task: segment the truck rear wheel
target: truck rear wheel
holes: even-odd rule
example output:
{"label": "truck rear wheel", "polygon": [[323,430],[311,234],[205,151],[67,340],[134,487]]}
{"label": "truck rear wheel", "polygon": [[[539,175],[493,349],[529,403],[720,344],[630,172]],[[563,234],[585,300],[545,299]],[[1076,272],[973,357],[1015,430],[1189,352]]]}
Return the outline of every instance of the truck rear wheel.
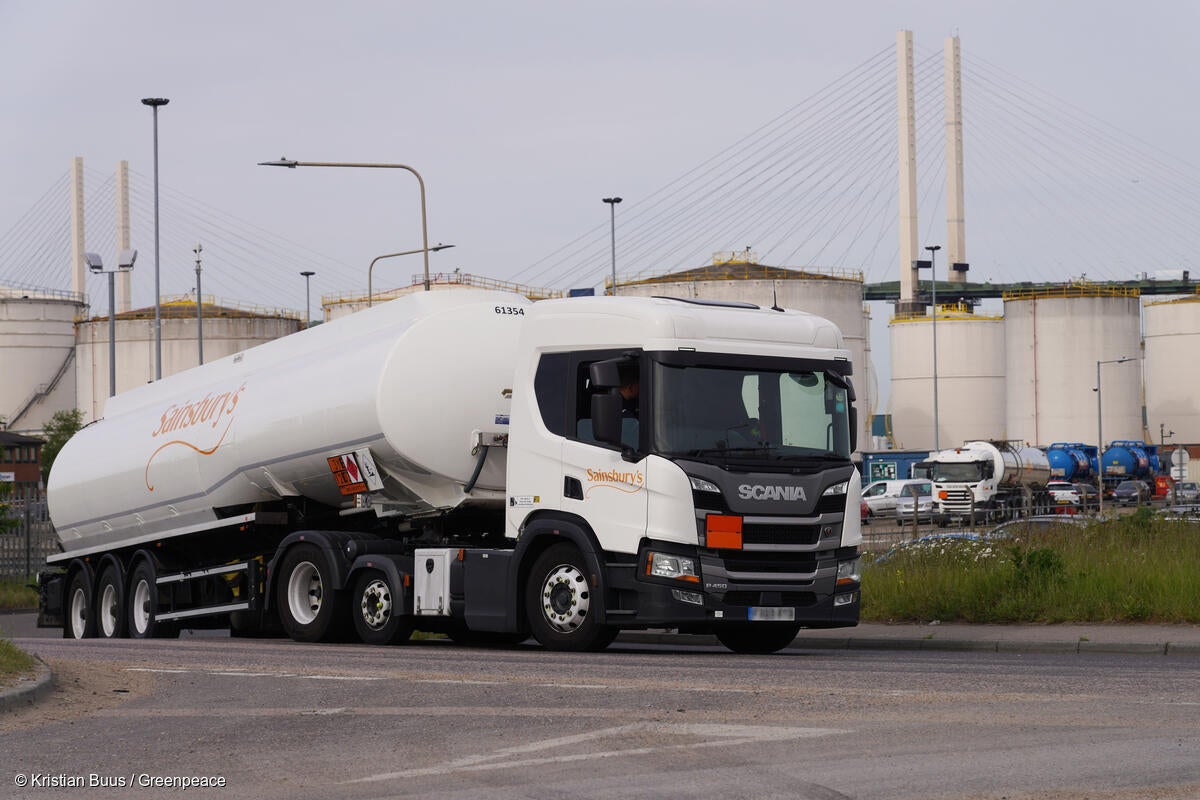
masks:
{"label": "truck rear wheel", "polygon": [[392,586],[386,574],[377,570],[364,570],[357,580],[352,597],[351,612],[355,629],[359,637],[364,643],[376,645],[400,644],[407,641],[413,630],[413,620],[411,616],[402,614],[403,602],[396,587]]}
{"label": "truck rear wheel", "polygon": [[66,595],[63,638],[83,639],[95,637],[95,620],[93,610],[91,585],[86,570],[77,568],[71,576]]}
{"label": "truck rear wheel", "polygon": [[289,550],[281,563],[277,588],[277,605],[282,625],[289,636],[295,641],[316,642],[340,637],[345,629],[345,593],[335,590],[332,583],[332,569],[327,556],[316,546],[308,543],[298,545]]}
{"label": "truck rear wheel", "polygon": [[617,635],[617,629],[600,625],[592,609],[594,587],[589,582],[583,557],[577,548],[571,544],[561,543],[548,548],[533,564],[526,589],[526,611],[533,636],[547,649],[562,651],[581,651],[600,650],[608,646]]}
{"label": "truck rear wheel", "polygon": [[156,571],[154,565],[148,561],[141,561],[130,576],[126,609],[126,629],[131,638],[139,639],[178,636],[179,630],[177,624],[161,622],[157,619],[158,613],[158,591],[156,581]]}
{"label": "truck rear wheel", "polygon": [[768,654],[777,652],[791,643],[796,637],[800,629],[800,625],[792,624],[766,623],[728,623],[715,628],[714,633],[720,643],[733,652],[747,654]]}
{"label": "truck rear wheel", "polygon": [[124,592],[120,568],[111,563],[101,572],[97,587],[95,607],[96,611],[96,633],[101,638],[123,638],[125,634]]}

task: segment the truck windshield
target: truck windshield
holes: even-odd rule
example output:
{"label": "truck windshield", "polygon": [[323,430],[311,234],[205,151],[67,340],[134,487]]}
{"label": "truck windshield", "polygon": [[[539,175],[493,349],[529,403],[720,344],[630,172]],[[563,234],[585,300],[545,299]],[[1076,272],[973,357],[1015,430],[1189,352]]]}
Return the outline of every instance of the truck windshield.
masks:
{"label": "truck windshield", "polygon": [[681,366],[655,363],[653,401],[655,426],[652,443],[655,451],[666,455],[700,457],[715,456],[756,460],[849,459],[850,451],[848,389],[840,378],[818,371],[778,371],[696,366]]}
{"label": "truck windshield", "polygon": [[991,476],[992,466],[990,462],[975,461],[971,462],[962,462],[946,463],[932,462],[931,467],[931,477],[936,483],[961,482],[974,483]]}

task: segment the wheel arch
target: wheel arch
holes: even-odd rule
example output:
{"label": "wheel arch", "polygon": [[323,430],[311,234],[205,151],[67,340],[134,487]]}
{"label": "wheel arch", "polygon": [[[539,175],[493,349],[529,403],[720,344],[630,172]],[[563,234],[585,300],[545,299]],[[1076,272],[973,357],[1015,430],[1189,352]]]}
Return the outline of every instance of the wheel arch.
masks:
{"label": "wheel arch", "polygon": [[586,520],[576,515],[552,512],[546,512],[532,517],[525,523],[514,560],[515,580],[512,602],[517,619],[522,619],[523,599],[532,565],[543,552],[558,543],[569,542],[579,550],[584,559],[594,583],[594,592],[601,602],[597,604],[596,614],[599,624],[607,623],[606,614],[607,581],[602,555],[603,551],[595,534]]}
{"label": "wheel arch", "polygon": [[278,579],[277,570],[280,563],[290,550],[301,544],[311,544],[317,547],[327,555],[332,573],[330,577],[333,588],[337,590],[345,589],[350,576],[350,565],[345,554],[345,546],[358,536],[346,532],[308,530],[292,532],[279,544],[266,566],[266,580],[264,586],[264,604],[267,609],[275,607],[274,596]]}

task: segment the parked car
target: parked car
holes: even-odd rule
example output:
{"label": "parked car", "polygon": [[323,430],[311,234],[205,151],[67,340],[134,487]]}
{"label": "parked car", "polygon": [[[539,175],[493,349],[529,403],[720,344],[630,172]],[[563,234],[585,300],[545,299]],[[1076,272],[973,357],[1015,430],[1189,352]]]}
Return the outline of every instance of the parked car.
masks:
{"label": "parked car", "polygon": [[1175,484],[1174,493],[1171,497],[1178,503],[1196,503],[1200,502],[1200,484],[1189,481],[1180,481]]}
{"label": "parked car", "polygon": [[865,499],[860,501],[861,524],[869,524],[870,509]]}
{"label": "parked car", "polygon": [[1096,487],[1089,484],[1082,483],[1073,484],[1081,499],[1081,504],[1084,509],[1093,509],[1098,508],[1099,504],[1098,493]]}
{"label": "parked car", "polygon": [[1047,484],[1047,490],[1051,495],[1056,505],[1062,506],[1069,505],[1078,506],[1082,504],[1083,499],[1076,484],[1062,481],[1052,481]]}
{"label": "parked car", "polygon": [[919,480],[909,482],[903,487],[895,505],[895,516],[898,523],[904,525],[914,521],[914,503],[916,507],[916,516],[917,522],[932,521],[932,482]]}
{"label": "parked car", "polygon": [[901,480],[882,480],[873,482],[863,489],[862,496],[868,507],[870,516],[886,516],[892,513],[904,487],[916,483],[928,483],[928,481],[909,479]]}
{"label": "parked car", "polygon": [[1151,498],[1153,491],[1147,482],[1138,480],[1127,480],[1120,483],[1113,491],[1113,501],[1120,505],[1138,505],[1148,502]]}

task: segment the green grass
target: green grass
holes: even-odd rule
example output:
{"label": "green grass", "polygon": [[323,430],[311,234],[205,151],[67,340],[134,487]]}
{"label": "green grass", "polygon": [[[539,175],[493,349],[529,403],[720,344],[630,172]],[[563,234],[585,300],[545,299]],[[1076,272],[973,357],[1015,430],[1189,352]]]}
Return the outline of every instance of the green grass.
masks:
{"label": "green grass", "polygon": [[1147,511],[1084,528],[1027,535],[996,542],[952,542],[933,548],[915,548],[889,560],[864,567],[862,621],[889,622],[1044,623],[1104,622],[1200,623],[1200,525],[1156,520]]}
{"label": "green grass", "polygon": [[37,609],[37,591],[29,587],[31,581],[26,579],[5,578],[0,580],[0,610],[23,609]]}
{"label": "green grass", "polygon": [[0,688],[7,686],[18,676],[32,673],[35,665],[34,659],[7,640],[0,639]]}

